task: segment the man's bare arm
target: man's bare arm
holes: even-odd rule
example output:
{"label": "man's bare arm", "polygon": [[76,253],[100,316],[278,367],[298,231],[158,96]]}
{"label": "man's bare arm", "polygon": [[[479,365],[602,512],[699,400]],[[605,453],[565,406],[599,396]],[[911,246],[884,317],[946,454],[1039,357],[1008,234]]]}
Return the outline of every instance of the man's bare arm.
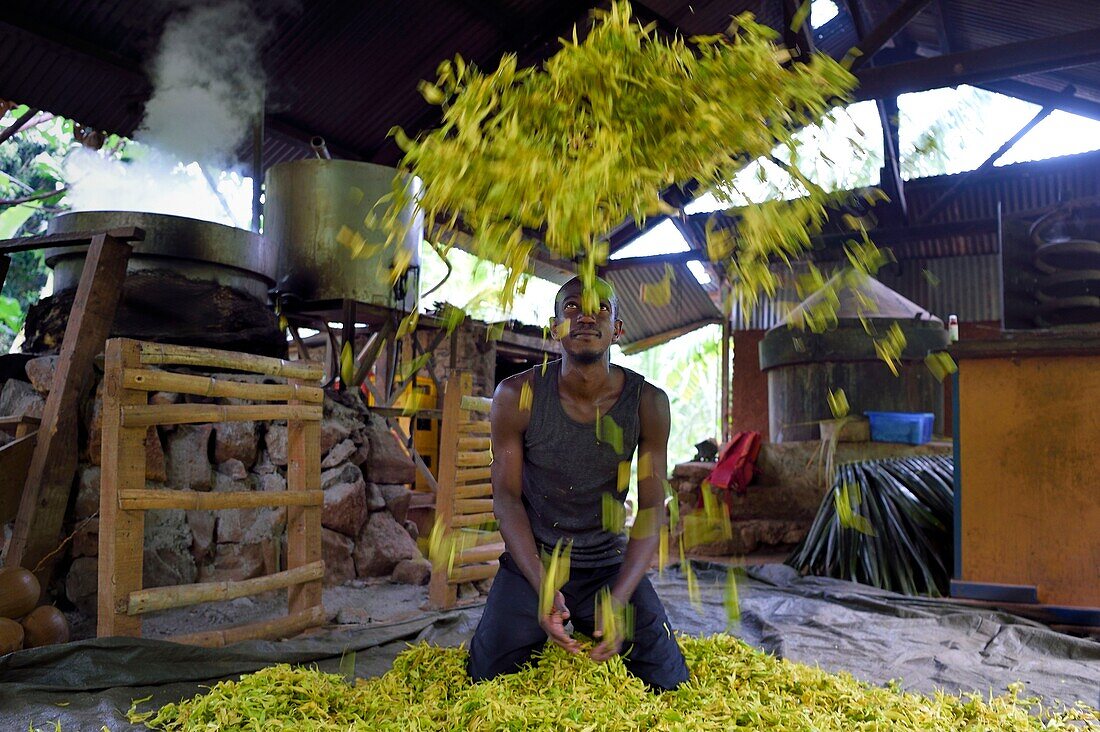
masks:
{"label": "man's bare arm", "polygon": [[667,477],[667,445],[670,428],[670,410],[667,395],[660,389],[647,383],[643,387],[639,408],[640,427],[638,457],[638,514],[624,556],[624,560],[612,589],[612,596],[621,603],[627,602],[650,567],[659,544],[659,529],[664,523],[665,482]]}
{"label": "man's bare arm", "polygon": [[[506,379],[498,386],[492,403],[491,418],[493,457],[491,472],[494,511],[507,550],[519,570],[536,591],[540,592],[544,571],[537,549],[526,511],[522,503],[523,438],[530,420],[530,407],[520,409],[521,395],[526,383],[530,389],[531,373],[525,373]],[[561,591],[555,593],[549,615],[540,615],[539,623],[552,641],[571,653],[579,653],[579,644],[565,630],[564,623],[571,617]]]}
{"label": "man's bare arm", "polygon": [[520,571],[537,592],[542,580],[543,570],[527,515],[522,502],[523,438],[530,419],[530,409],[520,410],[520,397],[524,383],[529,383],[530,374],[522,374],[503,380],[495,391],[490,415],[493,458],[491,469],[491,479],[493,490],[493,507],[507,550]]}
{"label": "man's bare arm", "polygon": [[[659,530],[664,522],[664,485],[667,473],[667,444],[670,426],[670,413],[667,395],[658,388],[646,383],[643,387],[639,408],[640,427],[638,457],[638,513],[626,549],[623,562],[611,590],[612,602],[620,607],[626,605],[649,568],[659,547]],[[589,654],[594,661],[606,661],[620,652],[623,639],[620,635],[616,637],[605,637],[599,619],[594,634],[601,641]]]}

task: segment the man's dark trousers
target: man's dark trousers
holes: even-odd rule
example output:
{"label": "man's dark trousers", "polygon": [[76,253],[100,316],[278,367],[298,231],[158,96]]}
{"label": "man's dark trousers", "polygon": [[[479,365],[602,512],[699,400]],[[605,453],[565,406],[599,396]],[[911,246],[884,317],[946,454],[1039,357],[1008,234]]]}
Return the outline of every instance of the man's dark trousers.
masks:
{"label": "man's dark trousers", "polygon": [[[548,640],[538,621],[538,594],[515,566],[507,552],[500,559],[500,567],[490,591],[484,612],[470,645],[469,674],[475,682],[519,670]],[[624,641],[622,655],[627,669],[655,690],[671,690],[688,679],[688,670],[659,599],[648,580],[643,577],[630,601],[635,613],[634,639]],[[599,590],[612,584],[617,576],[620,564],[594,568],[571,568],[569,580],[562,589],[574,629],[590,638],[593,634],[596,596]]]}

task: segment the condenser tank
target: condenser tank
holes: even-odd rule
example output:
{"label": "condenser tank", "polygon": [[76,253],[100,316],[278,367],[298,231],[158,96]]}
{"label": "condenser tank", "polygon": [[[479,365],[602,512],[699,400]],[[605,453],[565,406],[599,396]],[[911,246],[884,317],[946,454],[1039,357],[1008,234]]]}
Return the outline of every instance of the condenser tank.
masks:
{"label": "condenser tank", "polygon": [[[396,246],[385,246],[386,234],[367,220],[372,213],[381,218],[389,204],[381,200],[392,192],[396,173],[394,168],[361,162],[326,159],[308,159],[276,164],[267,170],[263,228],[265,238],[277,247],[277,289],[306,301],[346,299],[409,311],[416,303],[421,241],[423,234],[423,215],[411,203],[402,210],[401,219],[407,234]],[[395,260],[409,263],[407,274],[393,286],[389,274]],[[413,199],[419,190],[419,179],[405,180]]]}
{"label": "condenser tank", "polygon": [[[769,330],[760,344],[760,364],[768,380],[769,428],[771,442],[819,439],[819,421],[833,419],[828,400],[829,392],[843,388],[853,416],[869,411],[934,413],[934,432],[943,434],[943,385],[924,363],[928,352],[945,348],[949,339],[942,321],[873,278],[865,276],[852,285],[838,288],[837,325],[821,333],[791,327],[801,312],[814,307],[825,291],[813,295],[793,310],[784,321]],[[884,336],[893,323],[898,324],[907,340],[895,375],[876,351],[874,338]],[[874,337],[865,330],[861,316],[873,327]]]}

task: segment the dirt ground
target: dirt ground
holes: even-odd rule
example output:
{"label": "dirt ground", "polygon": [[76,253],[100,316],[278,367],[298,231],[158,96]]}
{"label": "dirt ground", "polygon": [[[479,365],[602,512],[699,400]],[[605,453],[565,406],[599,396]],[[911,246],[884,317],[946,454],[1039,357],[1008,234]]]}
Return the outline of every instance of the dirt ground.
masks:
{"label": "dirt ground", "polygon": [[[428,587],[394,583],[385,578],[373,580],[354,580],[344,585],[324,589],[323,601],[329,623],[344,625],[390,624],[424,615],[428,596]],[[287,613],[285,591],[275,591],[256,596],[165,611],[144,616],[143,637],[158,639],[272,618]],[[95,618],[75,611],[66,614],[71,626],[73,640],[95,637]]]}

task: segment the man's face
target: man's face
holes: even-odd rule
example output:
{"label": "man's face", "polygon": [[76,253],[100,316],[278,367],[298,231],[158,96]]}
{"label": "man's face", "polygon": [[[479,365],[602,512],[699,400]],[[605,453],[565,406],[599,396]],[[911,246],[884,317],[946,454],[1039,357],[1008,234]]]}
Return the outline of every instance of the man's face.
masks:
{"label": "man's face", "polygon": [[556,314],[552,327],[552,336],[561,342],[563,350],[572,358],[581,363],[593,363],[602,359],[613,343],[617,342],[623,331],[623,323],[613,315],[609,293],[600,292],[598,311],[585,314],[582,304],[582,285],[578,284],[574,286],[567,286],[556,301]]}

